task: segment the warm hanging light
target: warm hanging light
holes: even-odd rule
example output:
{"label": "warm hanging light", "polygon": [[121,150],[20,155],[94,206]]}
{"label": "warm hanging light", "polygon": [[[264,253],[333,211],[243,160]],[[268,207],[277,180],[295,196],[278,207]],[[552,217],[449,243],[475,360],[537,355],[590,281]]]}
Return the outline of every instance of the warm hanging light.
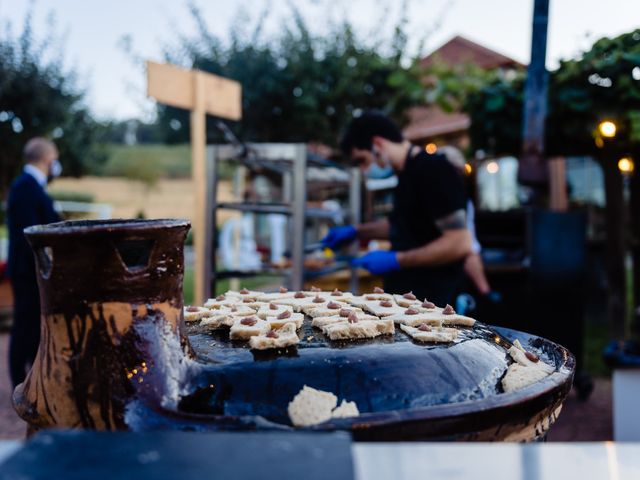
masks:
{"label": "warm hanging light", "polygon": [[633,173],[635,165],[634,164],[633,160],[629,157],[622,157],[618,162],[618,168],[622,174],[629,174]]}
{"label": "warm hanging light", "polygon": [[464,172],[465,170],[466,175],[470,175],[473,171],[473,168],[471,164],[469,163],[465,163],[464,168]]}
{"label": "warm hanging light", "polygon": [[487,162],[486,169],[489,174],[494,174],[498,173],[499,169],[500,169],[499,165],[496,161],[492,161],[488,163]]}
{"label": "warm hanging light", "polygon": [[599,131],[602,136],[607,138],[611,138],[615,137],[617,129],[616,124],[612,121],[606,120],[601,122],[598,126]]}
{"label": "warm hanging light", "polygon": [[429,143],[425,146],[425,150],[428,154],[432,154],[436,153],[437,149],[437,145],[434,143]]}

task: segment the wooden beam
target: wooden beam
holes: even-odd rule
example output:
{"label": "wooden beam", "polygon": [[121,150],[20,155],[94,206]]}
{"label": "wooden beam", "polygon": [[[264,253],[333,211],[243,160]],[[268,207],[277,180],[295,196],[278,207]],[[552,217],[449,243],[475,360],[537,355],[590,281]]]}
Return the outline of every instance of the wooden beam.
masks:
{"label": "wooden beam", "polygon": [[566,176],[566,162],[564,157],[555,157],[550,159],[548,163],[550,183],[550,209],[556,211],[567,211],[568,207],[567,185]]}
{"label": "wooden beam", "polygon": [[195,256],[194,304],[202,305],[209,296],[210,284],[207,280],[210,276],[210,261],[206,254],[206,202],[207,176],[205,160],[206,138],[205,89],[204,76],[199,72],[194,72],[192,79],[192,87],[194,103],[191,113],[191,123],[190,127],[191,137],[192,167],[192,176],[195,193],[194,218],[193,232]]}
{"label": "wooden beam", "polygon": [[242,115],[241,94],[241,86],[238,82],[214,75],[200,72],[204,79],[205,101],[204,107],[207,114],[235,121],[241,120]]}
{"label": "wooden beam", "polygon": [[203,91],[200,95],[203,109],[207,114],[235,121],[240,120],[242,115],[241,106],[241,86],[238,82],[215,75],[195,70],[187,70],[173,65],[163,64],[147,61],[147,94],[162,103],[179,108],[194,110],[196,99],[193,76],[197,74],[202,77]]}
{"label": "wooden beam", "polygon": [[147,73],[147,95],[155,99],[161,103],[176,107],[190,110],[194,108],[193,72],[168,64],[162,64],[146,61]]}

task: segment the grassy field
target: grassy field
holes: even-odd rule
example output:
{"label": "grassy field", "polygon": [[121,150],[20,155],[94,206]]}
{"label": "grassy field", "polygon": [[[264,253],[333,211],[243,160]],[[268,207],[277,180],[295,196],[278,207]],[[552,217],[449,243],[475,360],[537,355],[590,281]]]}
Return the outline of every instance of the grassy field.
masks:
{"label": "grassy field", "polygon": [[190,145],[110,145],[109,150],[109,157],[106,163],[96,168],[92,173],[101,176],[113,177],[118,176],[128,178],[137,176],[142,177],[154,175],[158,178],[188,178],[191,173]]}
{"label": "grassy field", "polygon": [[[191,150],[189,144],[171,145],[155,144],[133,145],[119,145],[115,144],[108,147],[108,158],[105,164],[97,166],[90,171],[92,175],[108,177],[121,177],[140,181],[151,185],[161,179],[186,179],[191,177]],[[232,167],[228,163],[224,163],[219,166],[218,173],[222,179],[231,179]]]}

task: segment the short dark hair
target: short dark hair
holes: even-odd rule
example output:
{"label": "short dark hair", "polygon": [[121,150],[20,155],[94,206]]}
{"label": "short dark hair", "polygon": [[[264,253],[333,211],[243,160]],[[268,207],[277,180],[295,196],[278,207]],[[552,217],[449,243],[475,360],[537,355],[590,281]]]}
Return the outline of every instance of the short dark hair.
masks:
{"label": "short dark hair", "polygon": [[403,141],[403,135],[398,125],[387,116],[377,111],[367,111],[360,116],[353,119],[347,128],[340,142],[340,148],[345,155],[350,155],[353,148],[371,150],[372,146],[372,140],[374,136],[379,136],[398,143]]}

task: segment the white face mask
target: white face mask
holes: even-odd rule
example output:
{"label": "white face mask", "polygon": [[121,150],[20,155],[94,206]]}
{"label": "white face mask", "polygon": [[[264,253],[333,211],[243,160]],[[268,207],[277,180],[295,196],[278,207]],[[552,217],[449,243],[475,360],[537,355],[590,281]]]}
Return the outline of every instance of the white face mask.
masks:
{"label": "white face mask", "polygon": [[58,159],[55,159],[52,163],[50,167],[49,173],[51,178],[55,178],[60,176],[62,172],[63,169],[61,164]]}
{"label": "white face mask", "polygon": [[380,179],[387,178],[393,175],[394,173],[390,160],[379,151],[377,147],[372,146],[372,153],[374,158],[374,162],[370,165],[366,172],[367,176],[370,178]]}
{"label": "white face mask", "polygon": [[375,162],[368,167],[366,173],[367,177],[373,179],[383,179],[388,178],[394,175],[394,171],[390,165],[386,165],[385,167],[381,167]]}

